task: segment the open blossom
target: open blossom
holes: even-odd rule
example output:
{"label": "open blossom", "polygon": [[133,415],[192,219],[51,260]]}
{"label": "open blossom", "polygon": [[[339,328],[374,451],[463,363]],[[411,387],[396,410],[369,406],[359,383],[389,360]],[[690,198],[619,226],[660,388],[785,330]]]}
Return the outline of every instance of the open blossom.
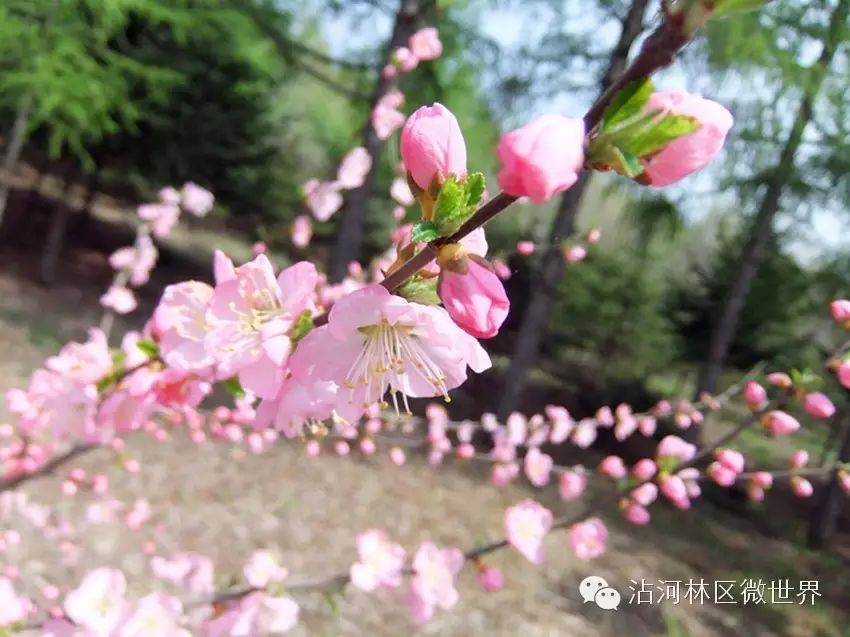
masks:
{"label": "open blossom", "polygon": [[454,115],[442,104],[436,103],[429,107],[421,107],[410,116],[404,125],[401,137],[401,156],[405,167],[415,183],[424,190],[428,189],[434,181],[438,182],[451,174],[463,178],[467,171],[467,155],[465,142],[459,125]]}
{"label": "open blossom", "polygon": [[339,186],[334,182],[321,182],[315,179],[310,179],[303,186],[303,190],[308,207],[318,221],[326,221],[343,206],[343,197],[339,190]]}
{"label": "open blossom", "polygon": [[78,383],[85,384],[96,383],[111,371],[113,364],[106,338],[102,330],[98,328],[91,328],[88,333],[88,339],[85,343],[69,342],[60,350],[59,354],[48,358],[45,365],[47,369],[65,376]]}
{"label": "open blossom", "polygon": [[408,47],[398,47],[393,54],[393,60],[400,70],[404,72],[409,72],[413,70],[418,66],[419,60],[415,54]]}
{"label": "open blossom", "polygon": [[301,313],[313,309],[313,296],[318,277],[315,266],[307,262],[300,262],[285,269],[275,278],[271,263],[265,255],[259,255],[252,261],[236,269],[236,279],[217,284],[207,312],[207,321],[210,327],[205,340],[207,351],[216,359],[222,376],[237,374],[243,387],[264,398],[274,398],[284,379],[284,368],[291,349],[290,331]]}
{"label": "open blossom", "polygon": [[118,285],[111,285],[108,289],[100,298],[100,302],[102,306],[121,315],[129,313],[136,309],[138,305],[135,295],[129,288]]}
{"label": "open blossom", "polygon": [[371,122],[376,134],[380,140],[387,140],[397,129],[404,125],[405,119],[405,115],[398,110],[404,102],[404,97],[402,93],[397,90],[391,90],[382,96],[375,106],[371,114]]}
{"label": "open blossom", "polygon": [[88,573],[78,587],[67,594],[64,601],[64,610],[70,620],[98,635],[110,635],[122,619],[127,607],[127,603],[124,598],[126,587],[124,575],[119,571],[107,568],[98,568]]}
{"label": "open blossom", "polygon": [[337,182],[340,187],[348,190],[360,187],[363,183],[372,166],[372,158],[368,151],[365,147],[359,146],[349,151],[341,161],[337,174]]}
{"label": "open blossom", "polygon": [[498,175],[499,184],[507,194],[517,197],[529,197],[536,203],[543,203],[559,192],[566,190],[575,183],[584,161],[583,147],[585,130],[583,121],[555,115],[545,115],[536,118],[526,125],[502,136],[497,151],[502,167]]}
{"label": "open blossom", "polygon": [[292,224],[290,234],[293,244],[299,248],[304,248],[308,246],[312,238],[313,234],[312,223],[308,215],[303,214],[295,217]]}
{"label": "open blossom", "polygon": [[151,559],[150,564],[152,571],[156,577],[173,583],[196,595],[209,595],[214,589],[214,567],[209,557],[193,553],[180,553],[169,559],[157,556]]}
{"label": "open blossom", "polygon": [[411,192],[410,188],[405,179],[397,177],[392,182],[390,190],[390,196],[401,205],[405,207],[411,206],[415,202],[415,198]]}
{"label": "open blossom", "polygon": [[821,419],[826,419],[832,417],[835,412],[835,408],[833,404],[827,396],[820,392],[809,392],[804,396],[803,405],[806,411],[815,417]]}
{"label": "open blossom", "polygon": [[24,619],[28,613],[29,609],[29,604],[27,599],[17,595],[10,580],[4,577],[0,577],[0,628],[8,626]]}
{"label": "open blossom", "polygon": [[508,509],[505,515],[505,528],[507,541],[532,563],[539,564],[543,561],[542,542],[551,528],[553,517],[550,511],[534,500],[527,499]]}
{"label": "open blossom", "polygon": [[213,194],[209,191],[193,182],[188,182],[183,185],[181,192],[182,198],[181,204],[184,210],[198,217],[202,217],[208,214],[212,209],[215,199]]}
{"label": "open blossom", "polygon": [[347,403],[360,411],[375,402],[381,401],[388,390],[392,392],[394,402],[398,408],[396,394],[413,397],[449,396],[447,392],[465,382],[467,366],[478,373],[490,367],[489,356],[476,340],[458,328],[442,308],[412,303],[391,294],[381,285],[369,285],[339,300],[330,311],[327,324],[311,331],[300,343],[290,362],[293,374],[300,382],[332,381],[340,386],[338,406]]}
{"label": "open blossom", "polygon": [[288,438],[294,438],[302,434],[306,428],[320,428],[323,421],[335,415],[344,420],[357,418],[359,411],[346,409],[344,404],[338,408],[337,401],[338,387],[334,382],[318,381],[303,383],[293,377],[284,379],[276,396],[262,400],[255,413],[254,428],[263,429],[271,426],[277,431],[281,432]]}
{"label": "open blossom", "polygon": [[463,330],[477,338],[485,339],[496,336],[510,310],[510,302],[501,281],[492,268],[485,260],[474,254],[466,254],[466,250],[459,244],[450,244],[441,248],[438,258],[440,269],[438,285],[438,293],[443,304],[451,317]]}
{"label": "open blossom", "polygon": [[179,623],[183,609],[179,600],[173,597],[159,594],[151,594],[144,597],[134,604],[126,620],[122,622],[117,633],[120,637],[151,637],[155,635],[167,635],[171,637],[190,637],[190,632],[180,627]]}
{"label": "open blossom", "polygon": [[298,624],[299,606],[293,599],[285,596],[273,596],[260,591],[247,595],[230,606],[222,613],[202,625],[200,635],[204,637],[260,637],[285,633],[293,629]]}
{"label": "open blossom", "polygon": [[351,581],[354,586],[365,591],[372,591],[380,587],[396,588],[401,584],[405,557],[405,551],[401,546],[388,540],[384,531],[377,529],[373,529],[360,534],[357,539],[358,554],[359,560],[351,566],[350,573]]}
{"label": "open blossom", "polygon": [[258,550],[253,553],[243,569],[244,576],[249,585],[256,588],[262,588],[268,586],[270,583],[283,581],[288,575],[287,569],[281,566],[276,558],[271,552],[264,550]]}
{"label": "open blossom", "polygon": [[154,204],[143,204],[138,207],[137,212],[138,216],[149,224],[151,229],[152,234],[156,237],[161,238],[169,234],[179,217],[180,209],[176,204],[156,203]]}
{"label": "open blossom", "polygon": [[603,522],[597,518],[592,518],[579,522],[570,527],[569,532],[569,537],[570,543],[575,554],[579,559],[592,559],[599,556],[604,553],[607,545],[608,533],[607,528]]}
{"label": "open blossom", "polygon": [[699,170],[709,164],[721,150],[734,121],[732,114],[725,108],[716,102],[679,90],[653,92],[646,106],[646,111],[695,118],[701,127],[692,133],[674,140],[644,162],[645,176],[652,186],[659,187],[670,185]]}
{"label": "open blossom", "polygon": [[535,486],[542,487],[549,483],[553,462],[551,456],[541,452],[539,448],[535,447],[528,450],[524,459],[524,467],[525,473],[531,483]]}
{"label": "open blossom", "polygon": [[421,61],[430,61],[439,58],[443,51],[443,47],[439,37],[437,29],[433,27],[425,27],[416,32],[409,38],[408,47],[414,56]]}
{"label": "open blossom", "polygon": [[158,251],[149,235],[145,233],[138,237],[134,245],[118,249],[109,258],[110,265],[117,271],[126,271],[129,275],[129,283],[135,287],[141,286],[147,283],[151,272],[156,263],[158,256]]}
{"label": "open blossom", "polygon": [[426,542],[421,544],[413,560],[414,575],[411,582],[411,589],[408,601],[413,621],[417,623],[427,622],[432,616],[436,607],[446,610],[454,606],[459,599],[454,580],[463,566],[465,560],[461,551],[455,548],[442,549],[431,543]]}
{"label": "open blossom", "polygon": [[205,348],[205,339],[210,329],[206,313],[214,292],[213,288],[205,283],[194,281],[188,281],[167,286],[155,311],[153,321],[159,336],[160,354],[169,366],[186,371],[198,371],[211,368],[215,361],[214,356]]}

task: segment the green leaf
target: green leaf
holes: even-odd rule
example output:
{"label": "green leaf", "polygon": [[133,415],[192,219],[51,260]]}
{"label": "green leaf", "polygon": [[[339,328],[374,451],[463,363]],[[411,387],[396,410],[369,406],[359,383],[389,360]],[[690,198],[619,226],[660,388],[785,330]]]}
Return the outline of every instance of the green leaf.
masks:
{"label": "green leaf", "polygon": [[440,299],[437,292],[437,279],[433,277],[427,279],[417,275],[410,279],[397,289],[395,293],[409,301],[415,302],[426,305],[436,305],[440,303]]}
{"label": "green leaf", "polygon": [[651,121],[629,136],[624,136],[617,144],[621,151],[631,154],[637,157],[647,157],[657,152],[676,139],[691,134],[700,128],[700,123],[694,118],[675,115],[669,115],[658,121]]}
{"label": "green leaf", "polygon": [[733,13],[741,13],[755,10],[760,8],[766,4],[766,0],[720,0],[715,4],[711,18],[723,17]]}
{"label": "green leaf", "polygon": [[296,321],[291,333],[291,338],[293,343],[297,343],[313,329],[314,325],[313,319],[310,311],[305,309],[299,316]]}
{"label": "green leaf", "polygon": [[467,195],[465,190],[465,186],[458,182],[454,176],[450,176],[446,181],[441,189],[436,202],[434,221],[439,227],[442,221],[451,220],[464,212]]}
{"label": "green leaf", "polygon": [[630,178],[634,178],[642,174],[644,170],[643,166],[638,158],[630,153],[622,151],[618,148],[614,148],[613,151],[620,165],[622,174]]}
{"label": "green leaf", "polygon": [[482,173],[474,173],[469,175],[464,185],[464,189],[466,197],[466,204],[468,208],[476,207],[480,201],[486,188],[486,179]]}
{"label": "green leaf", "polygon": [[137,348],[151,358],[157,357],[159,353],[158,345],[154,342],[150,340],[143,339],[138,341]]}
{"label": "green leaf", "polygon": [[412,241],[417,243],[433,241],[441,236],[438,228],[433,221],[422,221],[415,224],[412,231]]}
{"label": "green leaf", "polygon": [[245,392],[241,385],[239,378],[235,376],[220,382],[221,386],[232,396],[237,399],[245,397]]}
{"label": "green leaf", "polygon": [[645,106],[653,90],[653,84],[649,78],[630,83],[619,92],[604,113],[602,120],[602,127],[603,131],[615,124],[639,113]]}

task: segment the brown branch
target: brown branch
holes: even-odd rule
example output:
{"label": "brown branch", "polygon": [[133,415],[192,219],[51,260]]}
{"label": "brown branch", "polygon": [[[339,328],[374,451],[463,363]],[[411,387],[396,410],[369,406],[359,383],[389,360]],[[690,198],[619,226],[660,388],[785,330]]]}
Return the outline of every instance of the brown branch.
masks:
{"label": "brown branch", "polygon": [[99,447],[98,445],[82,443],[77,443],[65,452],[54,457],[43,465],[31,472],[22,474],[13,478],[0,482],[0,493],[16,488],[21,484],[35,478],[51,474],[66,463]]}

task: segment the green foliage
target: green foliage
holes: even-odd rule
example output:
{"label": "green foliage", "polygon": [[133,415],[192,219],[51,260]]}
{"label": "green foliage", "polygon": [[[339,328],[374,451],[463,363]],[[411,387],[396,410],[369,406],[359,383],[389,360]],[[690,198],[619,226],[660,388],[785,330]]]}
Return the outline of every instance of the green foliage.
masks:
{"label": "green foliage", "polygon": [[486,187],[485,177],[480,173],[473,173],[460,181],[451,174],[442,187],[435,203],[433,225],[438,231],[440,236],[447,237],[454,233],[474,212]]}
{"label": "green foliage", "polygon": [[420,303],[426,305],[437,305],[440,301],[437,291],[437,279],[433,277],[428,278],[417,275],[409,280],[396,290],[396,294],[410,301]]}
{"label": "green foliage", "polygon": [[432,241],[440,237],[440,231],[433,221],[421,221],[414,224],[411,238],[414,243],[423,243]]}
{"label": "green foliage", "polygon": [[243,398],[245,395],[245,391],[241,385],[239,378],[235,376],[221,381],[220,384],[226,392],[236,399]]}
{"label": "green foliage", "polygon": [[633,117],[641,112],[647,103],[653,91],[653,82],[648,78],[633,82],[624,87],[615,97],[603,114],[602,123],[602,129],[609,129],[618,123]]}

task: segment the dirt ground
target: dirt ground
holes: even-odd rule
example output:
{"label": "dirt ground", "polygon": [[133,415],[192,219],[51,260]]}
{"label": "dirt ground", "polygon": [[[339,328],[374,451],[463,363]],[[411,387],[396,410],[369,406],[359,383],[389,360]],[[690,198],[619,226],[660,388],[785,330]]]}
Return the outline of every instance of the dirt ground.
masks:
{"label": "dirt ground", "polygon": [[[0,555],[0,569],[13,564],[21,570],[21,581],[32,588],[51,582],[66,589],[91,567],[109,564],[126,570],[134,593],[168,588],[153,578],[141,544],[154,540],[158,556],[187,550],[214,556],[221,584],[236,576],[254,548],[267,548],[279,553],[294,581],[344,572],[356,556],[355,534],[379,526],[412,552],[423,539],[466,548],[500,536],[504,508],[532,495],[561,515],[577,508],[562,504],[553,489],[533,493],[521,484],[500,491],[489,486],[482,467],[464,465],[434,470],[417,457],[399,469],[384,456],[308,459],[298,444],[282,444],[261,455],[253,455],[236,446],[214,443],[197,446],[179,436],[163,445],[141,435],[130,440],[127,447],[141,462],[142,472],[132,476],[118,469],[104,450],[89,454],[70,466],[109,473],[115,498],[129,508],[142,497],[150,502],[152,518],[134,532],[118,516],[92,524],[91,493],[68,498],[59,493],[62,474],[33,481],[18,490],[32,502],[54,507],[65,523],[63,541],[41,538],[17,512],[20,496],[0,498],[0,528],[18,528],[24,540]],[[640,637],[646,635],[841,637],[850,618],[850,586],[847,562],[757,535],[740,520],[705,507],[683,514],[656,506],[653,526],[637,529],[620,523],[607,495],[592,493],[610,524],[610,548],[604,556],[588,564],[573,557],[564,532],[551,534],[545,541],[546,562],[535,568],[513,551],[501,551],[488,561],[504,570],[508,584],[499,594],[481,591],[469,567],[459,577],[460,603],[451,611],[439,611],[432,623],[420,628],[410,625],[400,592],[371,595],[351,590],[331,601],[316,593],[298,594],[303,618],[294,635],[444,635]],[[70,272],[50,291],[28,282],[24,267],[0,258],[0,391],[25,383],[30,370],[69,337],[80,338],[94,316],[81,308],[94,307],[95,289],[76,284]],[[823,596],[813,607],[796,605],[629,605],[629,579],[642,580],[725,580],[762,579],[819,580]],[[624,596],[619,611],[605,611],[581,601],[578,584],[586,575],[601,575]]]}

